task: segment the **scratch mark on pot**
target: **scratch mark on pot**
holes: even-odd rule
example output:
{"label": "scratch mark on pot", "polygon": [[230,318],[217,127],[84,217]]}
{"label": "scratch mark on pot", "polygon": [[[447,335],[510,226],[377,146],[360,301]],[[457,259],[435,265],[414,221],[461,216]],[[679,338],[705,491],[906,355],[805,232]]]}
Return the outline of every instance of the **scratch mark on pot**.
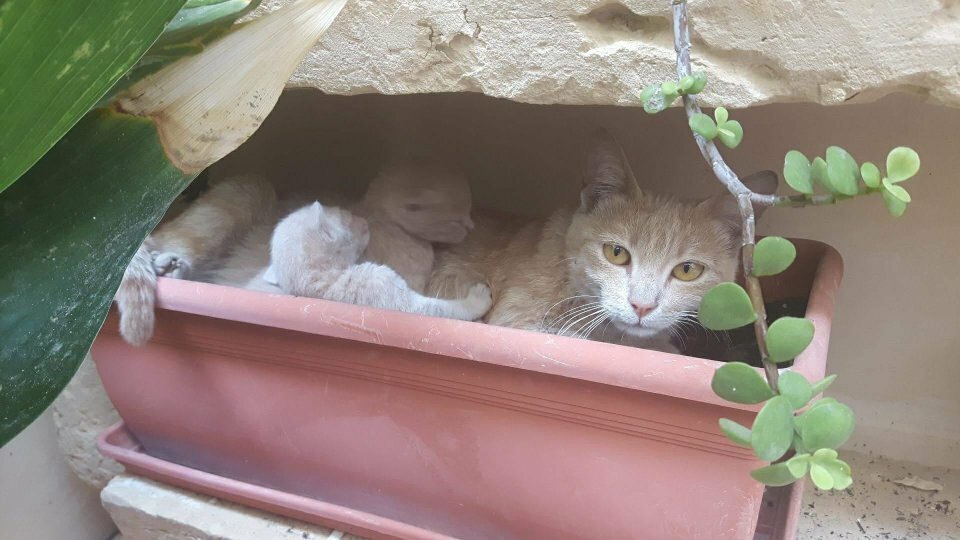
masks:
{"label": "scratch mark on pot", "polygon": [[537,353],[536,351],[537,356],[538,356],[544,359],[555,363],[558,364],[570,367],[571,365],[572,364],[568,364],[556,359],[549,356],[543,354],[538,351]]}
{"label": "scratch mark on pot", "polygon": [[357,333],[371,337],[378,344],[382,344],[382,338],[380,332],[375,329],[371,329],[358,325],[351,321],[348,321],[334,317],[329,318],[330,324],[339,328],[353,333]]}
{"label": "scratch mark on pot", "polygon": [[462,347],[451,344],[457,351],[461,353],[469,359],[471,360],[475,360],[474,356],[471,352],[464,349]]}

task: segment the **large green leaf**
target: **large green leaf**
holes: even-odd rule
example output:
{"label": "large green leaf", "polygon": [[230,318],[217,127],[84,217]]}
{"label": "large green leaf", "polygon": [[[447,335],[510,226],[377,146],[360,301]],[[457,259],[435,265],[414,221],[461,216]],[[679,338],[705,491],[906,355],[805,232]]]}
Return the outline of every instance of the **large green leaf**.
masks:
{"label": "large green leaf", "polygon": [[124,75],[104,97],[99,104],[104,105],[118,93],[146,76],[158,71],[163,67],[183,57],[199,53],[209,44],[221,37],[231,29],[235,20],[253,10],[260,4],[261,0],[188,0],[186,4],[167,26],[163,33],[131,70]]}
{"label": "large green leaf", "polygon": [[144,53],[183,5],[185,0],[6,0],[0,3],[0,147],[0,192],[12,184],[55,144]]}
{"label": "large green leaf", "polygon": [[7,442],[49,405],[73,375],[100,328],[129,259],[175,197],[192,179],[170,165],[162,151],[154,124],[150,120],[99,109],[88,114],[16,184],[0,194],[0,340],[0,446]]}
{"label": "large green leaf", "polygon": [[[242,144],[268,115],[294,69],[343,8],[347,0],[318,0],[293,3],[226,35],[199,54],[185,58],[142,81],[115,107],[90,112],[21,181],[0,195],[0,379],[0,445],[6,442],[48,406],[73,374],[98,331],[127,264],[142,241],[177,194],[198,173]],[[192,6],[211,4],[217,0],[193,0]],[[120,110],[141,112],[137,116],[122,114]],[[177,86],[174,100],[166,90]],[[168,139],[157,136],[167,128]]]}

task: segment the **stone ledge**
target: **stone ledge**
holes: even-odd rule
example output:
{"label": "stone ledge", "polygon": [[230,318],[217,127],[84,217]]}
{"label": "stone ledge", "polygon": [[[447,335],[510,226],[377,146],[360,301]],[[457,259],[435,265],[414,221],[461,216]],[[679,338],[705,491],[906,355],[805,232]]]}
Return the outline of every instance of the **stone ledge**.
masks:
{"label": "stone ledge", "polygon": [[[674,68],[671,19],[667,0],[586,1],[582,0],[353,0],[291,78],[290,86],[316,88],[331,94],[381,93],[386,94],[469,91],[530,103],[638,105],[634,91],[672,76]],[[960,105],[960,0],[880,0],[866,3],[837,0],[690,0],[694,66],[707,72],[712,82],[703,96],[705,104],[743,107],[774,102],[808,101],[824,104],[870,101],[895,91],[921,95],[941,104]],[[265,0],[254,16],[294,0]]]}
{"label": "stone ledge", "polygon": [[194,540],[202,538],[216,538],[220,540],[261,540],[265,539],[290,540],[362,540],[356,536],[249,508],[212,497],[201,495],[136,476],[123,474],[113,478],[101,493],[101,500],[125,540]]}
{"label": "stone ledge", "polygon": [[102,489],[115,475],[123,471],[123,467],[118,463],[100,454],[96,446],[98,436],[109,427],[120,420],[109,399],[106,395],[92,359],[88,354],[73,378],[54,402],[52,407],[54,420],[57,428],[58,444],[69,465],[81,480],[98,489]]}

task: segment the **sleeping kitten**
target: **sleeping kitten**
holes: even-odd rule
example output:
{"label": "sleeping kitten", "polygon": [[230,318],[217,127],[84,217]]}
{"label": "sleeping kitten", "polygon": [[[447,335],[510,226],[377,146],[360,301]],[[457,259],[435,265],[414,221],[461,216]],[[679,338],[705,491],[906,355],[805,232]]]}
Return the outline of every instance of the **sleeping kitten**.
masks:
{"label": "sleeping kitten", "polygon": [[[431,161],[409,159],[386,164],[371,182],[362,200],[351,207],[351,211],[368,221],[370,240],[361,260],[387,265],[398,273],[414,291],[424,292],[433,266],[434,254],[432,243],[454,243],[462,241],[473,224],[470,217],[471,195],[466,177],[460,172]],[[270,292],[277,291],[262,279],[269,260],[269,241],[275,223],[269,221],[254,227],[232,250],[217,272],[205,280],[214,283]],[[243,199],[244,190],[235,194],[221,193],[218,197],[239,198],[236,205],[251,204]],[[301,206],[303,202],[287,201],[283,205],[289,209]],[[257,212],[263,212],[266,205],[260,205]]]}
{"label": "sleeping kitten", "polygon": [[293,212],[276,226],[270,242],[271,264],[265,273],[264,280],[290,294],[461,320],[473,320],[483,316],[491,305],[490,288],[481,284],[472,285],[464,299],[448,300],[426,297],[412,290],[398,273],[386,266],[369,262],[358,263],[369,241],[369,229],[366,221],[344,210],[333,207],[324,207],[318,202]]}
{"label": "sleeping kitten", "polygon": [[276,201],[272,186],[256,176],[241,176],[214,183],[192,203],[187,203],[183,194],[177,198],[153,233],[146,238],[126,268],[114,300],[117,304],[120,317],[120,334],[129,344],[140,345],[146,343],[152,335],[155,321],[155,302],[157,275],[183,278],[208,274],[229,245],[267,216],[273,216]]}
{"label": "sleeping kitten", "polygon": [[364,260],[387,265],[398,273],[414,291],[424,292],[433,266],[434,254],[432,243],[454,244],[462,241],[473,226],[470,216],[471,206],[471,194],[466,177],[459,171],[435,162],[413,159],[386,164],[371,182],[362,200],[349,208],[353,213],[366,219],[370,228],[370,242],[364,255]]}
{"label": "sleeping kitten", "polygon": [[[488,323],[676,352],[670,340],[685,324],[696,324],[696,313],[702,296],[716,284],[736,278],[740,245],[740,217],[734,198],[726,194],[700,202],[683,201],[670,196],[642,193],[619,144],[603,131],[595,135],[587,155],[580,207],[557,210],[549,219],[523,222],[477,217],[477,227],[464,243],[437,252],[437,263],[428,288],[429,294],[460,293],[465,284],[480,281],[490,284],[495,302],[485,319]],[[771,193],[776,190],[777,176],[769,170],[744,180],[756,192]]]}
{"label": "sleeping kitten", "polygon": [[[239,176],[216,182],[192,204],[150,236],[129,265],[115,299],[119,306],[121,335],[131,344],[142,345],[152,336],[156,279],[158,275],[184,279],[191,279],[270,292],[279,292],[262,278],[269,261],[269,240],[275,224],[284,210],[300,206],[292,201],[278,202],[274,187],[264,179],[253,176]],[[387,165],[373,180],[364,197],[355,207],[358,214],[369,218],[371,240],[363,259],[393,267],[416,291],[423,292],[433,264],[433,248],[430,242],[458,242],[474,224],[470,219],[470,192],[466,179],[461,173],[426,161],[406,160]]]}

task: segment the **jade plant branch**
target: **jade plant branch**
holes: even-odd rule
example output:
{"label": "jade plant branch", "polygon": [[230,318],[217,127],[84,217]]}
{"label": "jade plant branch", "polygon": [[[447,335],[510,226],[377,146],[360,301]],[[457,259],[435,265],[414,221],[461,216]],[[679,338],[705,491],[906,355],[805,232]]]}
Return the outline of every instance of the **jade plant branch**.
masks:
{"label": "jade plant branch", "polygon": [[[912,198],[900,183],[916,175],[920,167],[919,155],[909,147],[896,147],[887,154],[885,175],[873,162],[858,163],[846,150],[837,146],[827,147],[826,158],[816,157],[812,162],[800,151],[792,150],[785,155],[783,172],[786,183],[801,195],[784,196],[756,193],[746,186],[725,162],[713,140],[718,139],[729,148],[737,148],[744,132],[738,120],[730,120],[726,108],[718,107],[711,118],[700,110],[697,96],[706,84],[705,74],[692,72],[687,0],[670,0],[672,9],[677,79],[646,87],[640,95],[645,110],[652,114],[662,112],[682,96],[688,123],[701,153],[718,179],[736,199],[742,224],[741,251],[745,288],[733,283],[720,283],[702,298],[698,318],[703,326],[712,330],[728,330],[753,324],[766,381],[750,366],[741,362],[726,363],[717,369],[710,385],[716,393],[728,401],[745,404],[764,403],[750,428],[725,418],[719,420],[720,429],[733,443],[753,448],[755,456],[771,464],[752,471],[751,477],[769,486],[786,486],[808,475],[819,489],[845,489],[853,482],[849,465],[838,459],[837,450],[852,434],[856,420],[852,409],[830,397],[812,401],[835,380],[834,375],[812,384],[802,375],[792,371],[780,374],[776,364],[795,358],[811,344],[815,328],[810,319],[782,316],[769,326],[759,276],[777,275],[792,264],[797,249],[786,239],[772,236],[756,242],[756,208],[771,206],[802,206],[830,204],[859,195],[879,194],[892,216],[901,217]],[[814,194],[818,186],[827,190],[829,194]]]}
{"label": "jade plant branch", "polygon": [[[767,327],[765,305],[759,280],[753,273],[753,257],[755,245],[755,213],[753,204],[770,205],[777,203],[777,197],[764,195],[755,193],[745,186],[725,162],[716,145],[698,134],[693,134],[703,157],[710,165],[716,177],[737,199],[742,221],[742,263],[746,284],[746,289],[757,316],[754,327],[762,362],[768,382],[772,390],[777,394],[779,373],[776,364],[770,360],[766,342]],[[692,74],[690,58],[691,45],[688,21],[688,13],[686,0],[672,0],[672,4],[675,50],[677,55],[676,68],[678,80]],[[684,108],[689,119],[701,112],[696,96],[687,92],[683,97]]]}

